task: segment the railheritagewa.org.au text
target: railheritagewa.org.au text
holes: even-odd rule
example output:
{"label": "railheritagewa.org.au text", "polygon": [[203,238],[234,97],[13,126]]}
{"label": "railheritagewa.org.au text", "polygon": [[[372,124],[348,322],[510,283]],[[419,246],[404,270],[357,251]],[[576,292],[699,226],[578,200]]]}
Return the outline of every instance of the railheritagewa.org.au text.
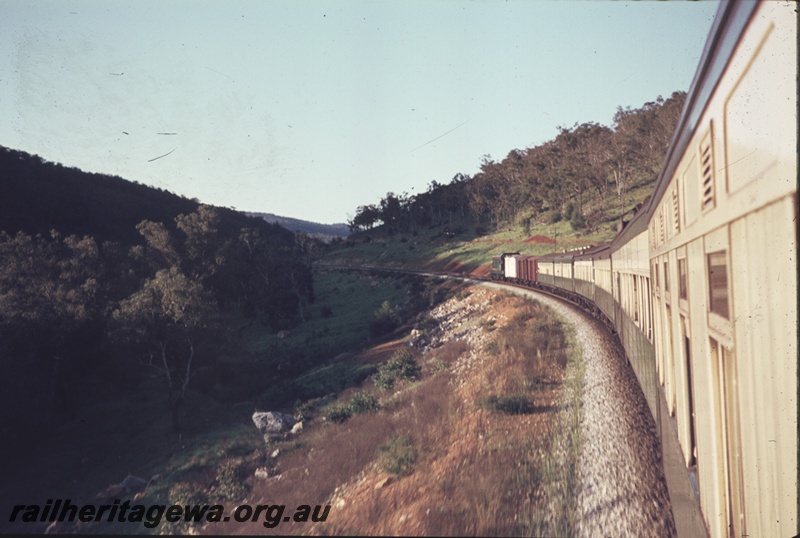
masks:
{"label": "railheritagewa.org.au text", "polygon": [[133,504],[129,501],[115,500],[113,504],[96,505],[92,504],[77,505],[72,503],[70,499],[48,499],[46,504],[15,505],[12,509],[9,520],[10,523],[24,523],[105,522],[136,523],[148,528],[155,528],[163,522],[175,523],[184,522],[190,523],[251,522],[261,522],[265,528],[274,528],[283,523],[325,522],[330,512],[330,505],[301,505],[287,511],[287,506],[278,504],[266,505],[239,504],[230,514],[223,505],[190,505],[153,505]]}

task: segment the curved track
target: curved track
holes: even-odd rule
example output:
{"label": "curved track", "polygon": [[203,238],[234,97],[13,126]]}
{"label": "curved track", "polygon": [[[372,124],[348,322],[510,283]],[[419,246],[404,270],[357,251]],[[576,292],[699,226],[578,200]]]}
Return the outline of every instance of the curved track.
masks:
{"label": "curved track", "polygon": [[[584,379],[585,389],[581,399],[583,444],[579,465],[580,486],[578,496],[575,500],[577,516],[576,528],[578,536],[642,536],[675,537],[677,533],[661,458],[662,452],[654,421],[634,373],[627,361],[623,349],[604,324],[568,301],[545,292],[510,284],[470,278],[417,271],[382,270],[386,272],[400,272],[445,279],[456,279],[514,293],[540,302],[556,311],[573,330],[577,342],[581,346],[585,368]],[[374,268],[361,267],[349,269],[382,271]]]}
{"label": "curved track", "polygon": [[582,349],[585,366],[585,390],[581,400],[583,444],[580,465],[581,484],[576,502],[578,515],[577,528],[578,536],[650,536],[669,537],[677,535],[661,460],[661,449],[654,423],[641,390],[620,346],[601,323],[573,305],[544,293],[523,288],[491,283],[485,284],[532,298],[552,308],[571,326]]}

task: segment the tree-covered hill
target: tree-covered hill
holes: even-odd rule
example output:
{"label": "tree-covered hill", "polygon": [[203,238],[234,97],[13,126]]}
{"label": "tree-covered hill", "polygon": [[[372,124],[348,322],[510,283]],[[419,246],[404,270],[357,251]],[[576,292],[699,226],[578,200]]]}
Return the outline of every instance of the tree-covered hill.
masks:
{"label": "tree-covered hill", "polygon": [[[47,234],[55,228],[63,235],[92,236],[97,242],[112,241],[127,245],[143,244],[143,238],[135,228],[142,219],[174,226],[174,219],[180,214],[187,214],[197,210],[200,202],[115,176],[85,172],[79,169],[48,161],[42,157],[0,146],[0,230],[12,235],[20,231],[30,235]],[[289,243],[293,242],[293,234],[286,230],[226,208],[217,208],[224,221],[222,225],[233,230],[243,226],[255,226],[269,235],[280,236]]]}
{"label": "tree-covered hill", "polygon": [[426,192],[414,195],[388,193],[379,203],[359,206],[349,224],[352,230],[360,232],[381,224],[391,233],[412,231],[420,226],[452,226],[455,220],[466,221],[482,230],[493,231],[503,226],[521,224],[527,228],[537,221],[557,222],[563,219],[569,221],[575,229],[592,233],[605,222],[630,220],[634,207],[627,204],[631,191],[654,183],[675,128],[686,96],[685,92],[674,92],[668,99],[659,98],[637,109],[618,107],[610,127],[591,122],[560,128],[555,138],[537,146],[523,149],[511,149],[503,159],[495,160],[489,154],[483,157],[479,172],[471,176],[457,173],[447,185],[433,180]]}
{"label": "tree-covered hill", "polygon": [[229,209],[214,207],[116,177],[87,173],[14,150],[0,147],[0,370],[4,373],[0,385],[0,431],[6,431],[10,449],[22,450],[33,435],[41,435],[76,413],[81,406],[98,403],[86,395],[86,385],[108,387],[122,371],[129,380],[153,371],[165,381],[161,393],[171,413],[175,430],[180,430],[181,403],[200,371],[213,380],[219,355],[230,353],[239,345],[228,338],[236,324],[259,321],[264,331],[282,331],[304,321],[308,305],[313,299],[313,283],[306,245],[283,227]]}
{"label": "tree-covered hill", "polygon": [[252,216],[262,218],[266,221],[271,223],[278,224],[283,227],[294,232],[303,233],[311,237],[327,242],[340,237],[345,237],[349,235],[350,231],[347,224],[342,223],[338,224],[324,224],[267,213],[257,213],[247,213]]}

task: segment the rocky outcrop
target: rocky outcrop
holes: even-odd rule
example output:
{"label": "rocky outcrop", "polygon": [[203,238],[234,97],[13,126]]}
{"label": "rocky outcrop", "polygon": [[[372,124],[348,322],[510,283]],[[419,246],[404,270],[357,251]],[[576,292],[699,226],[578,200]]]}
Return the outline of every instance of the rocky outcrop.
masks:
{"label": "rocky outcrop", "polygon": [[294,427],[298,422],[290,415],[278,412],[270,411],[265,412],[257,411],[252,416],[252,420],[261,433],[272,438],[276,438],[288,432],[292,431]]}

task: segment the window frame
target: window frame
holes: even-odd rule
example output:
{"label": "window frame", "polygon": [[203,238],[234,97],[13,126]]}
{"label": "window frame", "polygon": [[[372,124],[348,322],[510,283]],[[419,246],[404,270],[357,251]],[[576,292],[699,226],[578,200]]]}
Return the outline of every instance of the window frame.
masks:
{"label": "window frame", "polygon": [[[734,340],[733,321],[735,317],[732,283],[732,266],[728,227],[723,227],[706,235],[704,239],[704,280],[707,321],[709,332],[720,344],[735,351],[734,346]],[[712,292],[710,266],[710,256],[720,254],[724,257],[727,312],[726,316],[712,310]]]}
{"label": "window frame", "polygon": [[[689,313],[689,276],[687,256],[687,249],[685,245],[677,250],[677,293],[679,301],[678,301],[680,310],[685,313]],[[682,276],[682,267],[686,271]]]}

